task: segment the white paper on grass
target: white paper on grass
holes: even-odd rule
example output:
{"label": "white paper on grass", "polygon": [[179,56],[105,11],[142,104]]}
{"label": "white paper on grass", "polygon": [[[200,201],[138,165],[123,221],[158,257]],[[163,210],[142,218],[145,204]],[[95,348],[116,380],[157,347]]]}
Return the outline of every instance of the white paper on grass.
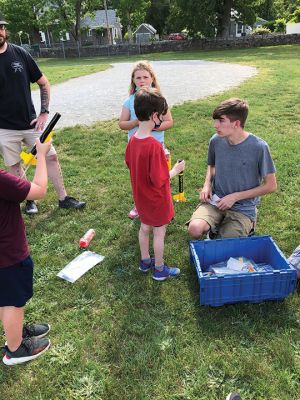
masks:
{"label": "white paper on grass", "polygon": [[102,261],[105,257],[96,253],[89,251],[85,251],[78,256],[68,264],[57,274],[57,276],[70,282],[73,283],[84,274],[89,270]]}

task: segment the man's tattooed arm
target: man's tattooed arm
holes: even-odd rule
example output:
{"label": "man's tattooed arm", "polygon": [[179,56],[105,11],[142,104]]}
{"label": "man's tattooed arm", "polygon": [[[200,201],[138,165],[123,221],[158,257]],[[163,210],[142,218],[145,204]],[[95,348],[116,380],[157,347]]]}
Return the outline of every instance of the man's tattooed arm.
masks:
{"label": "man's tattooed arm", "polygon": [[43,108],[48,109],[49,107],[50,95],[49,97],[50,92],[49,90],[50,88],[48,83],[48,88],[46,83],[40,85],[40,90],[41,104],[41,108]]}

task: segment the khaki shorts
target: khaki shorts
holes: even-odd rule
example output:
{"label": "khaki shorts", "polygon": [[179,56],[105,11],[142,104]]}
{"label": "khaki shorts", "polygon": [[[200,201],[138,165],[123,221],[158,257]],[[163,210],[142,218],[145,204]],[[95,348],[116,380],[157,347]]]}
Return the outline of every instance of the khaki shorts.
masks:
{"label": "khaki shorts", "polygon": [[[29,151],[30,151],[35,144],[35,139],[40,137],[41,132],[36,132],[32,129],[28,130],[16,130],[0,129],[0,152],[4,160],[5,166],[11,166],[16,164],[20,162],[20,157],[21,147],[22,143],[26,145]],[[47,155],[48,156],[57,154],[55,149],[52,145]]]}
{"label": "khaki shorts", "polygon": [[249,218],[243,214],[238,212],[227,210],[223,211],[214,206],[210,204],[205,203],[201,203],[198,207],[193,214],[191,218],[187,223],[187,225],[193,220],[198,219],[202,219],[207,222],[210,226],[213,232],[218,231],[217,237],[227,238],[234,237],[248,236],[254,225],[254,222]]}

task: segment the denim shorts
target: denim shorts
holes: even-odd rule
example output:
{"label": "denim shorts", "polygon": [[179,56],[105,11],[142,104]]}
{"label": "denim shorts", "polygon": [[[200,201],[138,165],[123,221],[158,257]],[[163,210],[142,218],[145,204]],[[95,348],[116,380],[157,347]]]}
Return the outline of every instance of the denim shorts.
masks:
{"label": "denim shorts", "polygon": [[33,295],[33,261],[29,255],[26,259],[12,266],[0,268],[0,307],[9,306],[19,307],[23,307],[26,303]]}

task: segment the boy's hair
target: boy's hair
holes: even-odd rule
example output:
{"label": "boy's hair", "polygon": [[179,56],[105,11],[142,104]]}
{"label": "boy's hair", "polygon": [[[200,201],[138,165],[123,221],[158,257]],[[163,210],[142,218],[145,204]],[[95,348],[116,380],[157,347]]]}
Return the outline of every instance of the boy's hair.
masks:
{"label": "boy's hair", "polygon": [[160,115],[165,115],[168,110],[168,105],[165,98],[162,95],[156,88],[151,88],[143,87],[136,93],[134,103],[134,107],[136,115],[139,121],[148,121],[153,113],[156,112]]}
{"label": "boy's hair", "polygon": [[140,61],[134,64],[134,65],[131,76],[131,81],[129,90],[129,94],[134,94],[136,90],[136,87],[133,81],[135,73],[136,72],[140,70],[144,70],[148,72],[150,75],[152,79],[152,84],[151,86],[159,90],[160,90],[160,86],[157,79],[153,69],[149,62],[145,60],[144,61]]}
{"label": "boy's hair", "polygon": [[249,106],[248,108],[248,103],[244,100],[243,100],[236,98],[233,98],[226,100],[219,104],[214,110],[212,115],[213,119],[218,119],[223,115],[227,116],[231,122],[238,120],[239,120],[242,128],[244,128],[245,124],[248,114]]}

